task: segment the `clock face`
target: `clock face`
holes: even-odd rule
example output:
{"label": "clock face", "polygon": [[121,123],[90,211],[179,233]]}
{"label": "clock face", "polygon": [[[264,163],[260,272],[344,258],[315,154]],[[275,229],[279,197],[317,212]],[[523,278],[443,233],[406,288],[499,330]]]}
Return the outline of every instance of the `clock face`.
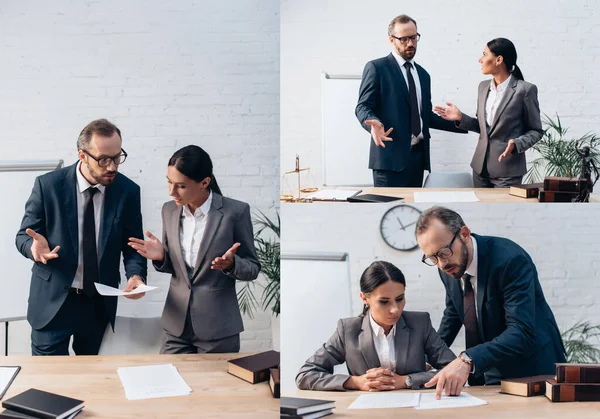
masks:
{"label": "clock face", "polygon": [[421,213],[420,209],[407,205],[398,205],[388,210],[382,218],[380,226],[381,235],[385,242],[391,247],[397,250],[405,251],[409,251],[419,247],[414,233],[417,221]]}

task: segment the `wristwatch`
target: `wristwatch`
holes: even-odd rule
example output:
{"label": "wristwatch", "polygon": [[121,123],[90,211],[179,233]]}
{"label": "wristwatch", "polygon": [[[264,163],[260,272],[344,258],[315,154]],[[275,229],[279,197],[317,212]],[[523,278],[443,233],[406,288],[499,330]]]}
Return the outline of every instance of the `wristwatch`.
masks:
{"label": "wristwatch", "polygon": [[405,384],[408,389],[411,389],[412,387],[412,379],[410,375],[406,377]]}
{"label": "wristwatch", "polygon": [[464,362],[470,365],[471,369],[472,372],[473,368],[473,362],[471,357],[464,351],[459,354],[459,358]]}

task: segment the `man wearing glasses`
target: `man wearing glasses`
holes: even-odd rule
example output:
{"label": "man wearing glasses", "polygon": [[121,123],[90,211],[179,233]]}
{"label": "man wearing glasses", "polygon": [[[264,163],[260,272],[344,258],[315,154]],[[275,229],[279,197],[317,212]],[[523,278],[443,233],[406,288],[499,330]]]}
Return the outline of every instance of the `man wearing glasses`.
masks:
{"label": "man wearing glasses", "polygon": [[[27,318],[32,327],[31,342],[33,355],[68,355],[69,341],[73,336],[73,350],[78,355],[97,355],[108,323],[114,328],[118,297],[101,297],[93,284],[100,283],[117,288],[120,282],[119,264],[122,252],[127,280],[124,291],[130,291],[145,283],[147,272],[147,261],[127,244],[129,237],[143,237],[139,186],[118,172],[119,165],[125,161],[127,154],[121,147],[122,142],[120,130],[106,119],[91,121],[82,131],[77,142],[79,161],[71,166],[38,177],[35,181],[16,240],[17,249],[26,257],[34,260],[30,290]],[[132,299],[142,298],[143,294],[127,296]]]}
{"label": "man wearing glasses", "polygon": [[369,132],[373,140],[370,145],[369,168],[373,170],[374,187],[422,187],[424,170],[431,171],[429,143],[430,137],[429,128],[462,133],[467,133],[432,112],[430,76],[422,67],[414,62],[418,42],[420,38],[415,20],[406,15],[400,15],[393,19],[388,28],[389,41],[392,46],[392,53],[385,57],[368,62],[364,69],[355,113],[363,128]]}
{"label": "man wearing glasses", "polygon": [[466,380],[471,385],[498,384],[498,379],[555,374],[555,363],[565,362],[564,346],[553,314],[544,297],[534,263],[525,250],[515,243],[505,238],[478,235],[471,232],[457,212],[442,207],[433,207],[422,213],[418,221],[415,234],[419,245],[424,254],[421,261],[430,266],[436,266],[446,290],[446,306],[438,332],[449,348],[464,324],[465,328],[466,349],[451,363],[442,369],[425,387],[436,387],[438,397],[444,390],[447,395],[459,395]]}

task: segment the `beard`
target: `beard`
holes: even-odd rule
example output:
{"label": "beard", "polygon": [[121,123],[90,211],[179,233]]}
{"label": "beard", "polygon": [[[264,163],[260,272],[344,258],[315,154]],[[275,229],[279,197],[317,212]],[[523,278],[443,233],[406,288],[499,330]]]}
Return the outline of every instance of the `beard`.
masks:
{"label": "beard", "polygon": [[413,59],[415,57],[416,53],[416,47],[411,47],[411,49],[406,49],[403,51],[397,50],[398,55],[400,55],[404,60],[409,61]]}
{"label": "beard", "polygon": [[[109,171],[102,173],[96,172],[88,163],[87,167],[90,174],[92,178],[98,182],[98,184],[105,186],[109,186],[110,185],[114,182],[116,178],[116,171]],[[111,178],[106,178],[103,176],[108,175],[112,175],[110,174],[114,174],[115,176]]]}
{"label": "beard", "polygon": [[468,262],[468,249],[465,242],[459,236],[459,240],[461,244],[460,256],[458,264],[450,264],[444,267],[444,270],[450,270],[455,267],[458,267],[458,270],[454,274],[450,274],[455,280],[460,280],[466,271]]}

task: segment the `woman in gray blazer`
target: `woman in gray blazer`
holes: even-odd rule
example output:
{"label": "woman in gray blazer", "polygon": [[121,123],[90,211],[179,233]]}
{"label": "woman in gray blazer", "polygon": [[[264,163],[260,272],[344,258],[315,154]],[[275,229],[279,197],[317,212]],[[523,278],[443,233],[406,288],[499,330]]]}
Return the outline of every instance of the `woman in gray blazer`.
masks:
{"label": "woman in gray blazer", "polygon": [[479,60],[483,74],[489,74],[493,76],[492,80],[481,81],[478,90],[477,112],[476,119],[463,113],[452,103],[446,102],[447,107],[435,106],[433,110],[444,119],[454,121],[458,127],[479,133],[480,135],[471,163],[474,187],[506,187],[522,183],[522,177],[527,172],[525,152],[543,137],[536,85],[524,81],[523,75],[516,63],[517,53],[513,43],[506,38],[496,38],[487,43],[482,56]]}
{"label": "woman in gray blazer", "polygon": [[252,224],[248,204],[222,196],[214,176],[212,162],[208,154],[198,146],[190,145],[179,150],[169,159],[167,176],[170,196],[174,199],[163,205],[162,212],[163,231],[162,243],[148,231],[144,232],[149,240],[130,238],[129,244],[143,256],[151,260],[158,271],[171,274],[170,285],[162,316],[162,321],[166,334],[161,353],[211,353],[240,352],[240,334],[244,329],[238,305],[235,286],[236,280],[249,281],[257,278],[260,268],[255,249]]}
{"label": "woman in gray blazer", "polygon": [[[364,303],[363,313],[359,316],[339,320],[335,331],[329,340],[307,360],[296,376],[296,384],[300,390],[349,390],[378,391],[411,388],[415,389],[420,388],[434,376],[434,372],[427,371],[426,362],[439,370],[456,358],[434,330],[428,313],[403,311],[405,304],[405,278],[401,271],[389,262],[378,261],[371,264],[363,273],[360,280],[360,296]],[[333,374],[333,366],[346,363],[348,374]]]}

